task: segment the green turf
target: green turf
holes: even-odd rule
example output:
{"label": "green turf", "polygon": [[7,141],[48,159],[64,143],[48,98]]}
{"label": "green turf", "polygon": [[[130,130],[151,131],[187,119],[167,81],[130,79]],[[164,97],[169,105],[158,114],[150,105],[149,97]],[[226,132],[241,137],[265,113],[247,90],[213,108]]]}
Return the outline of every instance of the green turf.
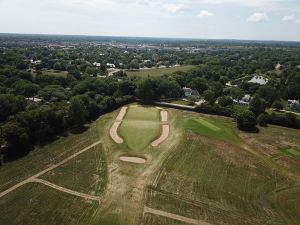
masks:
{"label": "green turf", "polygon": [[233,128],[231,123],[222,121],[221,119],[211,118],[202,118],[199,117],[195,118],[187,118],[180,120],[178,120],[178,126],[186,130],[190,130],[199,135],[215,139],[217,139],[225,141],[232,143],[237,143],[240,141]]}
{"label": "green turf", "polygon": [[159,136],[160,130],[160,125],[159,121],[160,119],[159,114],[159,110],[155,108],[151,107],[131,106],[128,111],[121,125],[119,130],[119,134],[123,137],[128,147],[133,150],[137,151],[142,150],[150,144],[153,140]]}
{"label": "green turf", "polygon": [[2,198],[0,198],[0,209],[1,213],[0,220],[0,225],[75,225],[84,225],[89,224],[90,220],[98,206],[98,202],[92,202],[61,192],[40,184],[26,184],[25,186],[21,187],[13,192]]}
{"label": "green turf", "polygon": [[298,159],[300,159],[300,151],[294,148],[286,148],[288,149],[284,149],[283,152],[286,154]]}
{"label": "green turf", "polygon": [[147,69],[135,71],[126,71],[126,74],[129,76],[148,77],[146,76],[155,77],[156,77],[164,75],[170,75],[175,72],[180,71],[186,72],[196,67],[191,65],[187,65],[186,66],[167,68],[161,68]]}
{"label": "green turf", "polygon": [[41,178],[63,187],[88,194],[93,195],[100,195],[104,190],[106,186],[107,178],[107,168],[105,156],[101,145],[95,147],[82,154],[63,165],[45,174]]}
{"label": "green turf", "polygon": [[[150,207],[157,209],[200,220],[204,220],[213,224],[219,224],[221,223],[234,225],[247,224],[284,224],[284,217],[277,211],[276,204],[275,190],[280,187],[284,187],[288,186],[288,180],[282,177],[267,167],[258,162],[251,167],[245,166],[240,166],[226,162],[218,155],[214,151],[214,145],[210,146],[203,144],[197,135],[187,132],[183,137],[180,143],[164,163],[154,179],[154,183],[148,187],[147,193],[146,204]],[[297,217],[296,211],[293,215]]]}
{"label": "green turf", "polygon": [[209,129],[213,131],[219,131],[222,129],[218,127],[204,119],[200,118],[196,118],[198,119],[195,119],[195,121],[201,124],[202,125],[203,125]]}

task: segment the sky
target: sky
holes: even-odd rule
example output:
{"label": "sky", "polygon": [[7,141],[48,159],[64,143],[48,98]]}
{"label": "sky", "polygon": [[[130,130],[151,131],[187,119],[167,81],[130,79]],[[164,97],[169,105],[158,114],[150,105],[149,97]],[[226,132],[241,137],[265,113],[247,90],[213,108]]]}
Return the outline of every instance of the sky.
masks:
{"label": "sky", "polygon": [[300,41],[300,0],[0,0],[0,33],[18,33],[51,34],[87,35],[114,36],[155,37],[189,38],[206,39],[232,39],[255,40],[271,40]]}

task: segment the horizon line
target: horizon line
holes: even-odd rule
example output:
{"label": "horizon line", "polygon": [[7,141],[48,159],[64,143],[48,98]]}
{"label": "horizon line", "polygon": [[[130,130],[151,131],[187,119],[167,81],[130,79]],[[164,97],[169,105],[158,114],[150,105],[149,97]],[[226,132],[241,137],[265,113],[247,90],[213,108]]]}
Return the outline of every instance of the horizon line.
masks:
{"label": "horizon line", "polygon": [[154,39],[160,39],[181,40],[202,41],[230,41],[261,42],[279,42],[296,43],[300,43],[300,39],[299,41],[286,40],[266,39],[260,39],[262,40],[256,39],[245,39],[225,38],[203,38],[183,37],[173,37],[153,36],[141,36],[119,35],[107,35],[87,34],[65,34],[45,33],[28,33],[8,32],[0,32],[0,35],[24,35],[51,36],[68,36],[89,37],[100,37],[121,38],[127,38]]}

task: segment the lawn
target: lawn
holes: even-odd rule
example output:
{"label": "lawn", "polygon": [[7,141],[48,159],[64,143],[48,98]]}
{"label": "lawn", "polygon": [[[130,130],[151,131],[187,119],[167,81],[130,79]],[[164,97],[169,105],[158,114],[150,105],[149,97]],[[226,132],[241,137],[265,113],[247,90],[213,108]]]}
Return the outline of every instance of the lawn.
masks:
{"label": "lawn", "polygon": [[297,159],[300,159],[300,151],[298,149],[292,148],[288,148],[283,150],[284,153],[293,157]]}
{"label": "lawn", "polygon": [[105,189],[107,181],[107,168],[106,161],[102,146],[98,145],[68,162],[57,168],[45,174],[41,178],[48,181],[60,186],[80,192],[92,195],[100,195]]}
{"label": "lawn", "polygon": [[187,101],[180,99],[174,99],[170,100],[167,100],[166,102],[174,104],[184,105],[188,106],[193,105],[188,101]]}
{"label": "lawn", "polygon": [[[153,183],[148,186],[146,194],[146,205],[153,208],[200,220],[204,220],[213,224],[229,224],[233,225],[248,224],[287,224],[283,221],[288,220],[294,225],[299,218],[298,210],[289,212],[293,217],[289,218],[291,215],[281,214],[281,207],[277,207],[276,190],[282,187],[287,187],[289,184],[289,180],[281,176],[258,160],[253,160],[250,155],[247,160],[247,156],[242,164],[237,158],[235,164],[225,160],[229,155],[226,156],[226,150],[217,154],[216,147],[214,144],[209,145],[202,142],[201,138],[195,134],[187,131],[183,136],[180,143],[164,163],[153,179]],[[296,208],[298,203],[290,201],[290,205]],[[295,195],[286,195],[287,199],[291,199]],[[161,220],[163,224],[172,224],[170,221],[164,222]],[[237,156],[241,150],[237,149],[235,153]],[[289,202],[285,207],[289,208]],[[149,221],[148,216],[144,219]]]}
{"label": "lawn", "polygon": [[186,118],[182,120],[178,120],[178,125],[185,130],[190,130],[195,133],[209,138],[222,140],[228,142],[233,143],[237,143],[240,141],[233,128],[231,127],[233,127],[232,123],[231,123],[227,121],[226,122],[216,118],[208,118],[196,117],[194,118]]}
{"label": "lawn", "polygon": [[119,130],[119,134],[123,137],[128,147],[134,151],[138,151],[142,150],[150,144],[153,140],[159,136],[160,132],[160,120],[159,111],[157,108],[151,107],[134,106],[130,106],[126,115],[121,125]]}
{"label": "lawn", "polygon": [[126,71],[126,74],[129,76],[148,77],[146,76],[155,77],[156,77],[164,75],[170,75],[175,72],[179,71],[186,72],[196,67],[191,65],[187,65],[185,66],[178,67],[164,68],[160,68],[146,69],[135,71]]}
{"label": "lawn", "polygon": [[75,224],[80,225],[84,225],[89,224],[91,218],[98,207],[98,202],[90,202],[74,196],[67,194],[61,192],[45,186],[41,184],[27,184],[0,199],[0,209],[1,213],[0,220],[0,224],[7,225],[71,225]]}

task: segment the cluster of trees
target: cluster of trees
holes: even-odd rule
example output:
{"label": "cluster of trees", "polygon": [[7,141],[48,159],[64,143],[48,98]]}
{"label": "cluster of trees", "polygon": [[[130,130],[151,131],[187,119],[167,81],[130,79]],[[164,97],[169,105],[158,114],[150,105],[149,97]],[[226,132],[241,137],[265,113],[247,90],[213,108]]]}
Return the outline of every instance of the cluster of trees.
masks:
{"label": "cluster of trees", "polygon": [[[6,144],[5,154],[24,154],[35,145],[50,141],[58,135],[73,129],[81,129],[84,124],[113,109],[133,101],[137,98],[147,103],[161,99],[182,97],[182,87],[188,87],[197,90],[206,103],[195,109],[199,112],[235,117],[239,128],[245,130],[255,130],[256,124],[264,125],[271,124],[299,128],[299,120],[291,114],[267,114],[265,111],[268,106],[279,110],[283,108],[282,100],[293,99],[300,99],[300,76],[298,47],[292,46],[250,46],[246,48],[237,44],[229,43],[196,43],[192,42],[180,43],[175,42],[165,44],[178,49],[162,48],[149,50],[143,49],[126,49],[109,45],[98,45],[85,41],[70,42],[69,48],[53,47],[44,47],[53,42],[51,38],[45,42],[33,39],[28,41],[28,45],[21,45],[18,40],[14,42],[0,37],[0,44],[5,47],[0,49],[0,125],[1,129],[0,146]],[[107,74],[106,63],[114,63],[117,67],[127,69],[135,69],[146,66],[151,67],[158,64],[171,65],[178,63],[198,65],[193,69],[187,72],[177,72],[170,76],[163,76],[156,78],[130,78],[122,71],[105,78],[97,76]],[[252,99],[249,107],[245,110],[237,111],[233,105],[233,99],[240,99],[246,94],[252,95]],[[267,85],[252,84],[247,82],[254,74],[261,74],[269,79]],[[64,76],[56,76],[44,70],[54,70],[63,72]],[[279,62],[282,66],[281,70],[274,72],[274,67]],[[195,53],[190,52],[194,48],[203,49]],[[94,66],[92,62],[100,62],[101,66]],[[230,81],[237,86],[231,86],[225,85]],[[35,60],[39,63],[31,63],[29,59]]]}

